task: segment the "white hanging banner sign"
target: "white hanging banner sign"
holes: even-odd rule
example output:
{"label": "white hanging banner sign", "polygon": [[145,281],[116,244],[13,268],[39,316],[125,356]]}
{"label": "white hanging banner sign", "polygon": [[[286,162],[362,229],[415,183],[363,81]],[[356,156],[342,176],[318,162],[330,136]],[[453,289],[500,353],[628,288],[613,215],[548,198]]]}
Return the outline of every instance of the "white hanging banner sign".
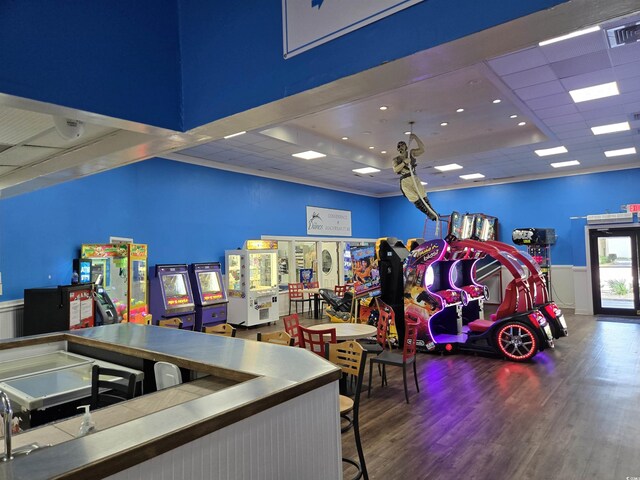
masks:
{"label": "white hanging banner sign", "polygon": [[283,28],[283,41],[284,57],[288,58],[381,19],[424,0],[282,0]]}
{"label": "white hanging banner sign", "polygon": [[308,235],[315,235],[344,236],[348,237],[352,236],[351,215],[351,211],[320,208],[321,207],[306,206],[307,232]]}

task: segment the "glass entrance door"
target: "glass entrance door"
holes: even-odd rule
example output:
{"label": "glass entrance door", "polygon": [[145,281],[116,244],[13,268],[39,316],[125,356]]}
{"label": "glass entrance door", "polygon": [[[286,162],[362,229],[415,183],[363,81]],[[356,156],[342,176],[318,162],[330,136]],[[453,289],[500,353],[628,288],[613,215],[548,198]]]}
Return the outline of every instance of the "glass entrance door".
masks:
{"label": "glass entrance door", "polygon": [[603,228],[593,230],[589,233],[594,314],[604,314],[634,316],[640,316],[640,295],[638,279],[638,265],[640,232],[630,229]]}

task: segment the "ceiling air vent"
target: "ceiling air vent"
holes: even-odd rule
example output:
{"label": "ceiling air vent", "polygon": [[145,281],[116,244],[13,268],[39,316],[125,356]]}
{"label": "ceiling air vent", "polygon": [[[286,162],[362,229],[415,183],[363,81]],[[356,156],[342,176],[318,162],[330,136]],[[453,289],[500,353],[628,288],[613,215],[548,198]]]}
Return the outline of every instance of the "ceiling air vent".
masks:
{"label": "ceiling air vent", "polygon": [[612,48],[640,41],[640,22],[632,24],[617,27],[606,30],[610,47]]}

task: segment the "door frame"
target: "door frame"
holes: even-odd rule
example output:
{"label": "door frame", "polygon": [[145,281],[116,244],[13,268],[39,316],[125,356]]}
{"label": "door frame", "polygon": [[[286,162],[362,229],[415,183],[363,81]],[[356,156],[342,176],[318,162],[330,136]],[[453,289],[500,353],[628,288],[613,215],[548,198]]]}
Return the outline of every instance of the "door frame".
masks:
{"label": "door frame", "polygon": [[[588,267],[587,270],[591,292],[593,315],[640,316],[640,274],[639,270],[640,254],[640,225],[634,224],[605,224],[601,225],[588,225],[586,238]],[[602,308],[601,303],[601,297],[599,277],[599,253],[597,243],[598,234],[596,233],[606,231],[611,232],[611,236],[630,236],[632,240],[632,263],[631,267],[633,280],[634,308],[630,309]]]}

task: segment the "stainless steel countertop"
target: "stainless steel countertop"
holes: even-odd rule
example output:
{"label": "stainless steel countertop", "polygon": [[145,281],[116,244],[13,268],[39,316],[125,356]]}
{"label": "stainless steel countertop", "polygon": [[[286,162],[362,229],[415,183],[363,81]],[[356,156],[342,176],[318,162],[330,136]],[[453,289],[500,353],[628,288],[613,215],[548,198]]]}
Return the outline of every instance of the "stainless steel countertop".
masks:
{"label": "stainless steel countertop", "polygon": [[336,380],[340,377],[340,370],[327,361],[303,349],[167,328],[129,324],[118,324],[0,342],[0,350],[38,343],[65,340],[70,343],[80,343],[150,359],[169,359],[178,364],[204,367],[223,377],[237,375],[250,379],[226,389],[96,433],[51,447],[0,465],[0,478],[10,480],[58,478],[101,478],[217,430],[266,409]]}

